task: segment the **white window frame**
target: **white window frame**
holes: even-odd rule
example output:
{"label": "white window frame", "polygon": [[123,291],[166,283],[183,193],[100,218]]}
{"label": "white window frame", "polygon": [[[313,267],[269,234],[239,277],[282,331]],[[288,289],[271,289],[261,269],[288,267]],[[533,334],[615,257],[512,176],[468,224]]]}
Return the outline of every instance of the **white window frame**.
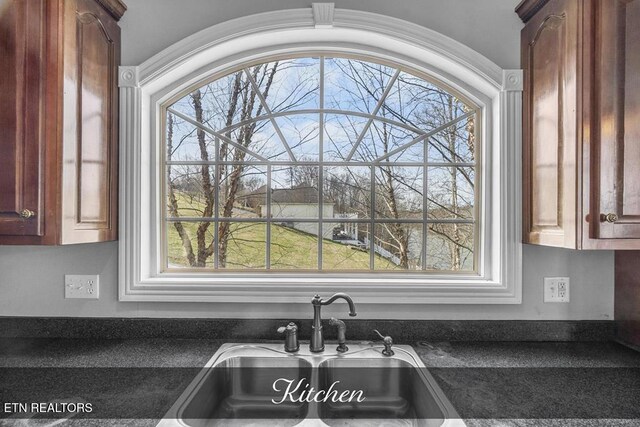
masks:
{"label": "white window frame", "polygon": [[[120,66],[120,202],[119,301],[246,302],[293,303],[307,302],[313,293],[349,292],[358,302],[378,304],[519,304],[522,293],[520,229],[521,135],[522,70],[504,70],[473,50],[445,36],[409,22],[361,11],[335,9],[331,3],[315,3],[312,8],[286,10],[253,15],[219,24],[199,32],[171,46],[138,66]],[[297,273],[268,271],[239,273],[210,272],[185,274],[162,272],[160,232],[162,228],[160,158],[163,151],[160,106],[169,99],[205,77],[233,69],[244,63],[258,61],[275,56],[315,52],[334,52],[346,55],[363,55],[418,70],[459,92],[481,108],[481,152],[479,206],[479,236],[482,246],[478,259],[478,274],[452,273],[438,275],[421,273]]]}

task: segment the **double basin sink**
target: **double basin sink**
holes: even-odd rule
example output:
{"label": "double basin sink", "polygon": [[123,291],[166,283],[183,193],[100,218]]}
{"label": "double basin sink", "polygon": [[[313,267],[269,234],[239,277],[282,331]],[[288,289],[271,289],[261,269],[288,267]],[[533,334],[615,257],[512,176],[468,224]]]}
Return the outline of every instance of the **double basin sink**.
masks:
{"label": "double basin sink", "polygon": [[322,353],[313,353],[303,344],[297,353],[284,352],[281,344],[225,344],[215,354],[187,388],[158,425],[162,427],[176,426],[191,427],[220,426],[402,426],[465,426],[414,350],[408,346],[394,346],[395,355],[387,356],[382,354],[383,346],[370,343],[350,344],[347,353],[340,353],[329,347]]}

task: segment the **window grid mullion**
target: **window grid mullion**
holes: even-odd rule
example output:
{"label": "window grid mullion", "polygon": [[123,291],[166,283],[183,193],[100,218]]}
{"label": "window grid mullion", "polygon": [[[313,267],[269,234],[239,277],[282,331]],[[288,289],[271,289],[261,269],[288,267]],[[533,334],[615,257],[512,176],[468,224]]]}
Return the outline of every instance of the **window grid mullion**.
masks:
{"label": "window grid mullion", "polygon": [[[214,199],[214,249],[213,253],[214,259],[214,268],[219,270],[219,220],[218,222],[219,214],[220,183],[218,177],[222,177],[221,164],[217,163],[214,167],[214,171],[216,179],[214,187],[215,198]],[[218,163],[220,154],[219,147],[219,138],[215,137],[214,141],[215,147],[215,156],[214,160]]]}
{"label": "window grid mullion", "polygon": [[375,180],[375,166],[370,166],[370,178],[371,182],[370,187],[371,193],[370,197],[371,203],[370,211],[369,238],[370,264],[370,270],[374,272],[375,266],[374,264],[375,260],[375,217],[374,219],[375,211],[375,189],[376,185]]}
{"label": "window grid mullion", "polygon": [[428,138],[423,140],[423,158],[425,165],[423,167],[423,216],[422,239],[422,270],[425,271],[427,263],[428,239],[428,226],[427,222],[428,216],[428,167],[426,166],[426,162],[428,158]]}
{"label": "window grid mullion", "polygon": [[267,222],[265,225],[265,231],[266,235],[265,238],[266,242],[265,255],[265,266],[268,271],[271,267],[271,191],[272,179],[271,174],[272,170],[271,165],[267,165],[267,177],[266,198],[265,196],[266,204],[266,210]]}
{"label": "window grid mullion", "polygon": [[[474,114],[474,111],[471,111],[460,116],[444,124],[439,126],[425,134],[419,136],[415,138],[411,141],[407,143],[376,159],[375,162],[379,162],[388,158],[410,147],[424,139],[429,138],[434,135],[455,125],[461,121],[469,117]],[[426,161],[426,157],[424,160]]]}
{"label": "window grid mullion", "polygon": [[188,116],[184,114],[179,112],[172,108],[168,108],[167,111],[177,116],[208,133],[223,140],[236,148],[244,151],[254,157],[262,161],[268,162],[268,160],[258,154],[239,144],[216,131]]}
{"label": "window grid mullion", "polygon": [[319,86],[319,139],[319,148],[318,181],[318,203],[319,209],[318,216],[319,220],[318,229],[318,240],[317,244],[318,250],[317,262],[319,271],[323,269],[323,245],[324,229],[323,225],[324,195],[324,189],[323,162],[324,158],[323,154],[324,150],[324,116],[323,112],[324,106],[324,56],[321,56],[319,65],[320,69]]}
{"label": "window grid mullion", "polygon": [[[294,222],[307,223],[318,223],[318,218],[279,218],[263,219],[236,217],[218,217],[217,222],[237,222],[260,223]],[[425,222],[429,224],[449,224],[453,223],[460,224],[473,224],[477,221],[467,218],[447,218],[438,220],[428,219]],[[376,218],[375,223],[399,223],[422,224],[423,220],[419,219],[399,218]],[[198,222],[196,221],[212,222],[216,221],[216,217],[167,217],[166,220],[170,222],[177,222],[181,221],[188,222]],[[331,222],[350,223],[364,223],[371,222],[371,219],[367,219],[359,218],[355,219],[347,218],[334,218]]]}
{"label": "window grid mullion", "polygon": [[346,160],[351,160],[361,142],[364,138],[372,123],[378,112],[382,106],[388,94],[393,86],[401,71],[398,68],[395,73],[388,83],[385,89],[371,115],[368,121],[359,135],[350,152],[348,155]]}
{"label": "window grid mullion", "polygon": [[[274,162],[264,161],[175,161],[170,161],[165,163],[168,166],[186,166],[191,165],[195,166],[206,165],[215,165],[219,164],[226,165],[231,165],[264,166],[270,165],[285,166],[298,166],[302,165],[313,166],[342,166],[346,167],[351,166],[355,167],[360,166],[364,167],[381,165],[377,162],[321,162],[317,161],[297,162],[273,161]],[[408,167],[418,167],[422,166],[437,167],[475,168],[476,164],[472,162],[459,163],[453,162],[393,162],[393,166]]]}
{"label": "window grid mullion", "polygon": [[271,111],[267,104],[265,99],[252,75],[250,74],[249,70],[245,68],[244,70],[259,100],[268,116],[274,128],[291,159],[295,163],[296,159],[288,143],[275,119],[273,116]]}
{"label": "window grid mullion", "polygon": [[[323,109],[323,113],[328,114],[339,115],[354,116],[381,121],[389,124],[415,133],[419,135],[425,135],[427,132],[412,125],[394,120],[384,116],[374,116],[369,113],[365,113],[360,111],[327,108]],[[275,112],[270,113],[272,114],[263,114],[259,116],[243,120],[221,129],[218,132],[223,134],[229,132],[246,125],[259,121],[291,115],[302,115],[315,114],[321,111],[319,108],[312,108],[310,109],[290,110]]]}

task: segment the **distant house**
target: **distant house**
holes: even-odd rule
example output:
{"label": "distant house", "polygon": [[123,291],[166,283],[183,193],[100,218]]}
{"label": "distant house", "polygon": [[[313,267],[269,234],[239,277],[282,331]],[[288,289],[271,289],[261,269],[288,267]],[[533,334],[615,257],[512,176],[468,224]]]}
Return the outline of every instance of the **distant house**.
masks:
{"label": "distant house", "polygon": [[[319,198],[318,190],[314,187],[304,186],[271,189],[271,218],[280,219],[276,223],[318,236],[318,224],[313,222],[305,222],[295,221],[295,219],[317,219],[319,212],[318,202]],[[242,198],[246,206],[253,208],[259,217],[267,217],[267,186],[262,186],[254,191],[243,195]],[[331,220],[334,216],[334,204],[323,203],[323,218]],[[334,223],[323,223],[322,230],[323,238],[332,238]]]}

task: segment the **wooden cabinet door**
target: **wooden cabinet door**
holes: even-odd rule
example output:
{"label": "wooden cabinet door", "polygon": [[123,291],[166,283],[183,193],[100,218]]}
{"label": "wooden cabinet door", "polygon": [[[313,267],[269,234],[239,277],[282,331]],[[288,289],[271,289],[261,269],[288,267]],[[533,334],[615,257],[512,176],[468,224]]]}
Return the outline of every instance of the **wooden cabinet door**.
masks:
{"label": "wooden cabinet door", "polygon": [[120,30],[115,21],[95,0],[66,0],[64,14],[65,25],[64,44],[64,95],[63,99],[64,121],[63,130],[62,243],[71,243],[112,240],[116,238],[117,200],[117,149],[118,113],[117,68],[119,62]]}
{"label": "wooden cabinet door", "polygon": [[594,204],[592,211],[598,217],[595,223],[595,239],[625,239],[640,238],[640,0],[607,0],[598,2],[596,17],[597,38],[596,43],[596,123],[595,130],[598,134],[595,159]]}
{"label": "wooden cabinet door", "polygon": [[524,243],[576,248],[577,186],[576,178],[577,156],[577,126],[579,114],[577,110],[577,90],[579,83],[578,57],[581,43],[579,2],[575,0],[556,0],[548,3],[529,21],[523,30],[521,51],[525,88],[523,102],[523,208],[524,216],[523,221]]}
{"label": "wooden cabinet door", "polygon": [[44,152],[44,46],[44,0],[5,0],[0,9],[0,91],[3,106],[0,110],[0,235],[12,236],[41,236],[44,232],[42,209],[42,200],[44,183],[40,175]]}

